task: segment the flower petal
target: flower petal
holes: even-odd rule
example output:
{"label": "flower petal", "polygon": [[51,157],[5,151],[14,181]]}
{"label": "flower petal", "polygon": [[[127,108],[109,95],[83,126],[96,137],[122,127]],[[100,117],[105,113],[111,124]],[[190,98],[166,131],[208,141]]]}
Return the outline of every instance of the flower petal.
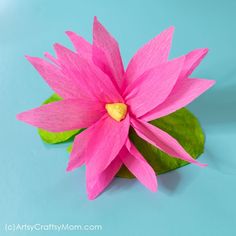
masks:
{"label": "flower petal", "polygon": [[[97,54],[97,49],[95,53],[94,55],[93,53],[93,58],[95,63],[101,64],[101,56],[103,56],[103,61],[105,61],[110,69],[112,74],[112,78],[115,85],[121,88],[123,84],[123,81],[124,71],[122,59],[120,53],[119,46],[117,42],[114,38],[97,19],[98,18],[94,17],[93,32],[93,45],[96,46],[92,49],[96,49],[96,48],[100,50],[105,54],[102,55],[101,52],[98,59]],[[105,68],[105,71],[107,71],[107,68]]]}
{"label": "flower petal", "polygon": [[110,80],[110,78],[95,65],[89,61],[85,59],[63,46],[55,43],[54,47],[56,51],[58,57],[65,69],[74,80],[88,93],[95,98],[106,103],[117,102],[122,102],[123,100],[119,93]]}
{"label": "flower petal", "polygon": [[190,156],[178,142],[177,140],[176,140],[171,136],[167,133],[160,129],[150,124],[140,120],[132,119],[131,124],[134,128],[136,132],[140,137],[161,150],[166,153],[176,158],[178,158],[197,165],[202,167],[207,165],[198,162]]}
{"label": "flower petal", "polygon": [[94,124],[87,129],[85,130],[81,133],[77,135],[76,136],[73,143],[72,149],[66,171],[71,171],[79,167],[84,164],[87,160],[86,155],[86,151],[89,147],[91,137],[95,134],[94,131],[96,127],[100,125],[101,120],[100,120]]}
{"label": "flower petal", "polygon": [[136,148],[130,141],[131,140],[127,139],[126,146],[126,148],[123,148],[119,156],[124,164],[134,175],[141,183],[149,189],[154,192],[157,191],[157,178],[155,173],[153,169],[152,168],[142,156]]}
{"label": "flower petal", "polygon": [[105,112],[104,106],[102,104],[92,101],[93,102],[88,101],[84,101],[75,99],[67,99],[69,100],[64,100],[47,104],[31,110],[21,113],[17,115],[17,119],[18,119],[29,124],[48,131],[53,132],[61,132],[69,130],[74,130],[82,128],[86,128],[98,120]]}
{"label": "flower petal", "polygon": [[191,75],[191,74],[195,68],[199,65],[201,61],[205,56],[207,54],[208,50],[207,48],[203,48],[201,49],[196,49],[190,52],[186,55],[185,56],[185,60],[182,71],[181,70],[180,78],[186,78]]}
{"label": "flower petal", "polygon": [[163,63],[167,62],[168,57],[171,46],[173,31],[174,31],[174,27],[170,27],[170,28],[164,31],[146,44],[141,48],[140,48],[131,60],[129,64],[128,65],[127,70],[125,74],[125,77],[128,83],[129,84],[133,82],[134,81],[146,71]]}
{"label": "flower petal", "polygon": [[35,68],[48,84],[57,94],[66,99],[71,98],[81,98],[82,96],[81,94],[82,92],[79,86],[77,86],[72,78],[64,75],[58,66],[52,64],[43,59],[35,57],[26,56],[26,57],[29,61]]}
{"label": "flower petal", "polygon": [[66,31],[66,33],[69,38],[73,44],[75,49],[76,49],[77,53],[84,58],[89,59],[93,58],[92,57],[92,45],[82,37],[73,32],[69,31]]}
{"label": "flower petal", "polygon": [[89,141],[91,146],[86,150],[87,166],[91,172],[91,178],[98,176],[101,172],[105,170],[108,166],[115,158],[125,143],[127,139],[130,125],[129,116],[127,115],[125,119],[119,122],[114,120],[108,116],[94,129],[94,134]]}
{"label": "flower petal", "polygon": [[215,81],[214,80],[198,79],[191,79],[187,78],[189,79],[185,79],[178,81],[176,85],[170,94],[164,102],[148,113],[143,116],[142,117],[143,120],[148,121],[156,119],[167,115],[187,105],[207,90],[214,85]]}
{"label": "flower petal", "polygon": [[92,172],[87,165],[86,172],[86,185],[88,196],[89,199],[92,200],[96,198],[110,183],[113,179],[121,167],[122,163],[120,159],[119,158],[115,158],[105,170],[100,174],[97,177],[91,178],[91,174]]}
{"label": "flower petal", "polygon": [[141,116],[153,109],[158,105],[162,103],[168,96],[173,88],[176,82],[181,71],[184,60],[184,57],[181,57],[174,60],[168,62],[150,70],[146,72],[133,83],[127,87],[124,94],[126,102],[129,105],[132,112],[137,118]]}

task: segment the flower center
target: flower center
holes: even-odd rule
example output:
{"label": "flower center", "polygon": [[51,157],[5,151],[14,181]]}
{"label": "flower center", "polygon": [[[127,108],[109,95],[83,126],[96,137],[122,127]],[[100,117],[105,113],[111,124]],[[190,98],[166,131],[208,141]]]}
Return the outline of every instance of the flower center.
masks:
{"label": "flower center", "polygon": [[110,104],[106,104],[105,107],[109,115],[115,120],[119,122],[124,119],[127,113],[127,105],[123,103],[114,103]]}

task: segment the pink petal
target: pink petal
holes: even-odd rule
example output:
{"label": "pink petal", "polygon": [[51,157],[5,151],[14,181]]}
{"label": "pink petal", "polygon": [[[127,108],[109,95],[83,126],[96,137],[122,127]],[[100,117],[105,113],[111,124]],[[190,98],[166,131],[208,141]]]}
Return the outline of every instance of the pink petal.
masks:
{"label": "pink petal", "polygon": [[174,31],[174,27],[170,27],[170,28],[164,31],[146,44],[141,48],[140,48],[131,60],[128,66],[127,70],[125,74],[125,77],[129,85],[131,83],[144,73],[146,71],[163,63],[167,62],[168,57],[171,46],[173,31]]}
{"label": "pink petal", "polygon": [[120,89],[115,79],[114,80],[113,72],[110,66],[105,54],[102,50],[98,48],[94,45],[92,47],[92,59],[93,63],[97,66],[106,74],[107,74],[110,79],[118,91],[120,90]]}
{"label": "pink petal", "polygon": [[207,48],[202,48],[204,49],[197,49],[192,51],[186,55],[185,56],[185,60],[183,68],[180,75],[180,78],[186,78],[191,75],[191,74],[195,68],[199,65],[201,61],[205,56],[207,54],[208,50]]}
{"label": "pink petal", "polygon": [[17,115],[17,119],[18,119],[31,125],[53,132],[61,132],[69,130],[74,130],[82,128],[86,128],[98,120],[105,112],[104,106],[96,102],[92,102],[72,99],[67,99],[69,100],[64,100],[47,104],[37,108],[21,113]]}
{"label": "pink petal", "polygon": [[184,57],[180,57],[180,58],[170,61],[150,70],[146,72],[133,83],[127,87],[124,94],[126,102],[129,105],[132,112],[137,118],[145,114],[160,104],[167,98],[174,86],[176,82],[181,71],[184,60]]}
{"label": "pink petal", "polygon": [[66,99],[71,98],[80,98],[81,96],[81,92],[80,87],[75,84],[73,79],[70,77],[66,77],[58,67],[40,58],[27,56],[26,57],[35,68],[48,84],[57,94]]}
{"label": "pink petal", "polygon": [[152,168],[142,156],[136,148],[130,141],[131,140],[127,139],[126,146],[126,148],[123,148],[119,156],[124,164],[134,175],[141,183],[149,189],[154,192],[157,191],[157,178],[155,173],[153,169]]}
{"label": "pink petal", "polygon": [[116,83],[115,79],[113,79],[113,73],[109,65],[109,63],[105,54],[101,49],[94,45],[92,45],[83,38],[75,33],[70,31],[67,31],[66,33],[72,42],[76,50],[80,56],[91,62],[96,64],[104,73],[106,73],[113,82],[115,86],[115,87],[119,89],[117,84]]}
{"label": "pink petal", "polygon": [[86,151],[91,143],[90,142],[91,137],[95,134],[94,131],[95,130],[96,132],[96,127],[100,126],[100,124],[103,119],[102,117],[101,120],[100,120],[81,133],[77,135],[76,136],[74,140],[70,157],[66,171],[71,171],[79,167],[84,164],[87,160],[86,155]]}
{"label": "pink petal", "polygon": [[129,128],[130,124],[129,117],[128,114],[122,122],[118,122],[109,117],[105,118],[94,131],[94,135],[90,138],[90,147],[86,150],[87,166],[91,172],[91,178],[96,177],[105,170],[108,166],[114,159],[117,155],[125,143],[128,136]]}
{"label": "pink petal", "polygon": [[[113,80],[113,76],[112,71],[107,60],[105,53],[99,48],[98,48],[94,45],[92,45],[83,38],[75,33],[70,31],[67,31],[66,33],[70,39],[74,46],[74,47],[79,55],[89,61],[94,63],[105,73]],[[116,82],[112,81],[114,82],[114,85],[116,85]]]}
{"label": "pink petal", "polygon": [[103,172],[96,177],[95,178],[91,178],[91,171],[88,166],[86,169],[86,184],[88,196],[89,199],[92,200],[96,198],[110,183],[113,179],[121,167],[122,163],[120,159],[119,158],[115,158],[110,164]]}
{"label": "pink petal", "polygon": [[[112,78],[116,85],[120,88],[122,87],[123,83],[123,79],[124,73],[123,64],[120,53],[119,47],[117,42],[105,28],[97,19],[95,16],[94,20],[93,31],[93,45],[104,53],[103,56],[103,61],[105,61],[110,69],[112,73]],[[93,54],[93,58],[96,64],[97,63],[101,64],[101,58],[102,54],[100,52],[100,56],[99,59],[96,55],[97,51]],[[106,68],[105,68],[105,71],[110,70]]]}
{"label": "pink petal", "polygon": [[92,45],[82,37],[73,32],[69,31],[66,31],[67,36],[69,37],[79,55],[83,57],[83,58],[90,59],[92,58]]}
{"label": "pink petal", "polygon": [[95,65],[90,61],[83,58],[77,54],[68,49],[61,45],[55,44],[54,46],[58,57],[65,71],[65,73],[69,73],[70,77],[74,78],[75,83],[79,84],[83,89],[83,91],[86,91],[90,96],[95,98],[100,101],[107,103],[118,102],[122,102],[123,100],[119,93],[110,80],[110,78]]}
{"label": "pink petal", "polygon": [[164,102],[148,113],[143,116],[142,119],[148,121],[156,119],[167,115],[187,105],[207,90],[214,85],[215,81],[211,80],[199,79],[184,79],[179,81],[178,81],[176,85],[170,94]]}
{"label": "pink petal", "polygon": [[131,123],[134,128],[136,132],[140,137],[161,150],[166,153],[172,156],[173,157],[178,158],[197,165],[202,167],[207,165],[198,162],[190,156],[178,142],[177,140],[176,140],[171,136],[167,133],[160,129],[150,124],[140,120],[133,119],[132,118]]}

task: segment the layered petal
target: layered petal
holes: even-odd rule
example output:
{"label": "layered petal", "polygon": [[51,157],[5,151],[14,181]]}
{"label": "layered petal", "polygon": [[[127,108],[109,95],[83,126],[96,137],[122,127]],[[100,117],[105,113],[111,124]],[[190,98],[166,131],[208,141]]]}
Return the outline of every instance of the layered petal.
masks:
{"label": "layered petal", "polygon": [[122,162],[119,158],[115,158],[110,164],[102,173],[95,177],[92,177],[91,175],[91,171],[88,165],[86,168],[86,186],[88,197],[91,200],[95,199],[110,183],[112,181],[116,174],[119,170],[121,168]]}
{"label": "layered petal", "polygon": [[74,82],[73,78],[69,77],[68,77],[64,74],[62,72],[59,67],[50,63],[43,59],[35,57],[26,56],[26,57],[44,79],[47,83],[57,94],[66,99],[73,98],[79,98],[83,97],[82,95],[83,91],[81,91],[81,88]]}
{"label": "layered petal", "polygon": [[31,110],[21,113],[17,115],[17,119],[18,119],[29,124],[48,131],[53,132],[61,132],[69,130],[74,130],[82,128],[86,128],[98,120],[104,115],[105,111],[104,106],[98,102],[90,101],[86,101],[75,99],[67,99],[69,100],[64,100],[47,104]]}
{"label": "layered petal", "polygon": [[170,94],[164,102],[142,117],[143,120],[148,121],[156,119],[167,115],[187,105],[207,90],[214,85],[215,81],[214,80],[198,79],[185,79],[178,81],[178,82]]}
{"label": "layered petal", "polygon": [[186,78],[191,75],[191,74],[194,70],[200,63],[205,56],[207,54],[208,50],[207,48],[204,48],[200,49],[196,49],[190,52],[186,55],[185,54],[185,59],[183,67],[180,75],[180,79]]}
{"label": "layered petal", "polygon": [[125,119],[119,122],[116,121],[109,117],[105,115],[105,117],[99,121],[93,131],[93,135],[89,138],[89,147],[83,152],[86,157],[86,165],[89,169],[91,173],[91,178],[96,177],[104,171],[110,164],[115,158],[125,143],[128,136],[130,122],[128,114]]}
{"label": "layered petal", "polygon": [[67,73],[74,78],[75,83],[79,84],[80,87],[89,94],[89,96],[93,97],[98,100],[106,103],[113,102],[122,102],[122,98],[108,76],[103,72],[95,65],[90,61],[87,60],[75,53],[61,45],[56,44],[54,45],[56,52],[57,56],[61,63],[66,73]]}
{"label": "layered petal", "polygon": [[131,172],[143,185],[149,189],[154,192],[157,190],[157,178],[155,173],[153,169],[152,168],[142,156],[136,148],[130,141],[131,140],[127,139],[126,146],[121,151],[119,155],[119,157],[127,168],[131,171]]}
{"label": "layered petal", "polygon": [[84,58],[90,60],[92,59],[92,45],[82,37],[71,31],[66,31],[67,36],[68,36],[72,43],[78,54]]}
{"label": "layered petal", "polygon": [[174,86],[178,78],[181,71],[184,60],[184,56],[176,59],[163,64],[146,72],[134,82],[129,86],[127,88],[124,93],[125,99],[127,104],[129,105],[132,112],[136,117],[140,117],[150,111],[163,102],[167,98]]}
{"label": "layered petal", "polygon": [[89,142],[92,136],[93,134],[94,136],[94,130],[100,123],[100,121],[98,121],[98,122],[94,124],[87,129],[85,130],[81,133],[77,135],[76,136],[73,143],[72,149],[66,171],[71,171],[81,166],[86,163],[86,151],[89,147],[90,142]]}
{"label": "layered petal", "polygon": [[122,59],[120,53],[119,46],[117,42],[114,38],[97,19],[95,16],[94,20],[93,29],[93,59],[95,63],[99,65],[106,73],[111,74],[111,78],[116,86],[121,89],[123,84],[124,71]]}
{"label": "layered petal", "polygon": [[174,28],[175,27],[170,27],[157,36],[146,44],[141,48],[140,48],[131,60],[129,64],[128,65],[125,75],[126,80],[128,84],[132,83],[134,81],[139,77],[145,72],[148,70],[161,64],[167,62],[168,57],[171,46],[172,39]]}
{"label": "layered petal", "polygon": [[178,158],[183,160],[197,165],[202,167],[206,165],[198,162],[187,153],[184,149],[178,142],[178,141],[171,136],[167,133],[160,129],[150,124],[140,120],[132,119],[131,121],[131,125],[132,125],[136,132],[140,137],[158,148],[162,151],[172,156],[173,157]]}

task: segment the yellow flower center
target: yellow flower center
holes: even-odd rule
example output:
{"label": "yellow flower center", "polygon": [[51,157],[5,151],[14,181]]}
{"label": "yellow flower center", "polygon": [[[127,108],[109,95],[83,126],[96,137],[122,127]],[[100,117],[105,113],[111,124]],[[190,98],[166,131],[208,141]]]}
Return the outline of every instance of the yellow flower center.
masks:
{"label": "yellow flower center", "polygon": [[114,103],[110,104],[106,104],[105,107],[109,115],[115,120],[119,122],[124,119],[127,113],[127,105],[123,103]]}

